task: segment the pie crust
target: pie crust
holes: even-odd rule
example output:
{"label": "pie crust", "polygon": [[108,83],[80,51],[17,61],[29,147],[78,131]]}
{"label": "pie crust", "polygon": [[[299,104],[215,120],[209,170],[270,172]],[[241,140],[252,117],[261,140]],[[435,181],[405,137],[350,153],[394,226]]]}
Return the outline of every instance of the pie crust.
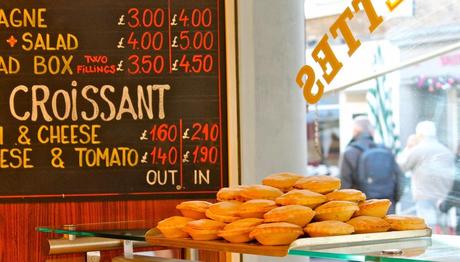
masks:
{"label": "pie crust", "polygon": [[238,220],[227,225],[218,234],[218,236],[222,237],[228,241],[232,243],[243,243],[248,242],[253,239],[249,237],[249,233],[257,226],[263,223],[263,219],[257,218],[246,218],[244,219]]}
{"label": "pie crust", "polygon": [[353,233],[354,231],[354,227],[346,223],[339,221],[330,220],[328,221],[316,222],[308,224],[304,229],[305,232],[311,237],[323,237],[330,236],[349,235]]}
{"label": "pie crust", "polygon": [[343,189],[335,191],[334,191],[326,195],[329,201],[338,200],[356,202],[358,202],[366,200],[366,195],[362,192],[358,190],[352,189]]}
{"label": "pie crust", "polygon": [[263,224],[256,226],[254,230],[249,234],[250,238],[254,238],[263,245],[288,245],[298,238],[299,236],[303,235],[302,228],[297,225],[292,224],[284,222],[279,222],[277,223],[273,223]]}
{"label": "pie crust", "polygon": [[157,226],[158,230],[162,233],[164,237],[169,238],[185,238],[189,237],[188,233],[184,232],[183,229],[186,225],[189,222],[194,221],[194,219],[186,217],[177,216],[173,216],[168,218],[167,218],[159,222]]}
{"label": "pie crust", "polygon": [[413,230],[426,229],[427,227],[423,218],[418,217],[414,216],[389,215],[388,215],[384,218],[390,225],[391,230],[395,230],[399,231],[404,230]]}
{"label": "pie crust", "polygon": [[303,176],[294,173],[288,172],[283,172],[279,173],[273,174],[272,175],[265,177],[262,181],[263,184],[277,188],[284,192],[291,190],[296,181],[303,177]]}
{"label": "pie crust", "polygon": [[205,201],[185,201],[187,202],[183,202],[176,206],[176,209],[178,209],[184,217],[187,217],[195,219],[201,219],[206,218],[205,212],[209,207],[212,203]]}
{"label": "pie crust", "polygon": [[341,184],[341,183],[340,179],[334,177],[322,175],[318,175],[316,176],[312,176],[304,177],[298,180],[294,185],[295,188],[302,189],[307,189],[318,193],[325,194],[331,192],[340,188]]}
{"label": "pie crust", "polygon": [[250,186],[245,186],[242,190],[241,194],[244,198],[249,200],[252,199],[264,199],[275,200],[275,199],[283,194],[283,192],[277,188],[269,186],[263,185],[252,185]]}
{"label": "pie crust", "polygon": [[344,222],[349,220],[355,212],[359,209],[357,203],[346,201],[331,201],[322,205],[315,209],[316,212],[315,219],[319,221],[332,220],[340,221]]}
{"label": "pie crust", "polygon": [[323,195],[309,190],[304,190],[294,189],[277,198],[275,200],[277,204],[282,205],[301,205],[306,206],[312,208],[314,208],[318,206],[327,201],[327,197]]}
{"label": "pie crust", "polygon": [[389,230],[390,228],[390,224],[382,218],[370,216],[361,216],[353,218],[346,223],[354,227],[355,233],[366,233],[385,232]]}
{"label": "pie crust", "polygon": [[303,227],[311,221],[315,215],[315,211],[308,207],[300,205],[290,205],[286,206],[278,207],[271,210],[264,215],[265,222],[286,222],[298,225],[298,226]]}
{"label": "pie crust", "polygon": [[238,186],[234,187],[225,187],[220,189],[217,193],[216,197],[218,201],[229,201],[234,200],[242,202],[246,201],[246,200],[241,194],[243,190],[244,186]]}
{"label": "pie crust", "polygon": [[361,203],[359,203],[359,209],[355,214],[355,216],[371,216],[383,218],[387,213],[391,205],[392,204],[390,200],[386,199],[371,199],[365,201]]}
{"label": "pie crust", "polygon": [[236,201],[222,201],[224,202],[219,202],[211,205],[206,211],[206,213],[205,213],[207,217],[216,221],[227,223],[231,223],[241,218],[237,215],[237,213],[239,208],[242,204],[242,202]]}
{"label": "pie crust", "polygon": [[276,202],[272,200],[262,199],[254,199],[246,202],[241,205],[240,206],[238,210],[237,215],[243,218],[263,218],[264,214],[269,211],[277,207]]}
{"label": "pie crust", "polygon": [[183,231],[187,233],[195,240],[212,240],[217,239],[220,237],[217,235],[219,231],[223,229],[225,225],[225,223],[220,222],[207,219],[202,219],[198,220],[192,221],[186,224],[186,225],[183,229]]}

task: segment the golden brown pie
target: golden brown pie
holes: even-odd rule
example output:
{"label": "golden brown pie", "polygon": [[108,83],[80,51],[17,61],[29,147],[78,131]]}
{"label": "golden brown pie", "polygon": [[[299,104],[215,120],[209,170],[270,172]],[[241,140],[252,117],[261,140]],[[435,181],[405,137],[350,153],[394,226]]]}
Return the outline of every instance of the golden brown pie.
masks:
{"label": "golden brown pie", "polygon": [[340,221],[336,221],[330,220],[328,221],[316,222],[308,224],[304,229],[305,232],[311,237],[323,237],[330,236],[349,235],[353,233],[354,231],[354,227],[346,223]]}
{"label": "golden brown pie", "polygon": [[221,230],[225,227],[225,223],[208,219],[201,219],[197,220],[187,223],[183,230],[183,231],[187,233],[195,240],[213,240],[219,238],[218,234],[220,230]]}
{"label": "golden brown pie", "polygon": [[211,219],[222,222],[227,223],[233,222],[241,218],[237,215],[237,213],[239,208],[242,204],[242,202],[236,201],[222,201],[224,202],[219,202],[211,205],[206,211],[206,216]]}
{"label": "golden brown pie", "polygon": [[223,230],[219,232],[218,236],[222,237],[228,241],[232,243],[243,243],[248,242],[252,240],[249,236],[250,232],[257,226],[263,223],[263,219],[257,218],[246,218],[244,219],[238,220],[229,224],[225,226]]}
{"label": "golden brown pie", "polygon": [[246,200],[241,194],[244,187],[245,186],[238,186],[234,187],[225,187],[220,189],[217,193],[216,197],[218,201],[229,201],[234,200],[242,202],[246,201]]}
{"label": "golden brown pie", "polygon": [[183,202],[176,206],[177,209],[181,212],[184,217],[189,217],[195,219],[201,219],[206,218],[206,217],[205,213],[209,206],[213,204],[206,201],[185,201],[187,202]]}
{"label": "golden brown pie", "polygon": [[355,216],[371,216],[383,218],[387,213],[391,205],[391,201],[387,199],[370,199],[372,200],[367,200],[361,203],[359,203],[359,209],[355,214]]}
{"label": "golden brown pie", "polygon": [[311,221],[315,215],[315,211],[308,207],[300,205],[290,205],[286,206],[278,207],[271,210],[264,215],[265,222],[286,222],[298,225],[298,226],[303,227]]}
{"label": "golden brown pie", "polygon": [[413,230],[426,229],[427,227],[423,218],[418,217],[414,216],[391,215],[390,215],[388,215],[384,218],[390,225],[390,229],[399,231],[406,230]]}
{"label": "golden brown pie", "polygon": [[254,199],[246,202],[241,205],[238,210],[237,215],[243,218],[263,218],[263,215],[267,212],[277,207],[275,201],[266,199]]}
{"label": "golden brown pie", "polygon": [[306,206],[311,208],[315,208],[316,207],[327,201],[327,199],[324,195],[308,190],[304,190],[294,189],[277,198],[275,200],[277,204],[282,205],[301,205]]}
{"label": "golden brown pie", "polygon": [[334,191],[326,195],[329,201],[338,200],[356,202],[364,201],[366,199],[366,195],[362,192],[358,190],[352,189],[343,189],[335,191]]}
{"label": "golden brown pie", "polygon": [[297,225],[292,224],[284,222],[279,222],[277,223],[273,223],[263,224],[256,226],[254,230],[250,234],[250,238],[254,238],[263,245],[288,245],[298,238],[300,236],[304,234],[302,228]]}
{"label": "golden brown pie", "polygon": [[316,214],[315,219],[319,221],[331,220],[342,221],[344,222],[347,221],[352,217],[353,213],[359,209],[357,203],[353,202],[345,201],[331,201],[322,205],[315,209]]}
{"label": "golden brown pie", "polygon": [[284,193],[277,188],[275,188],[270,186],[262,185],[251,185],[249,186],[245,186],[242,190],[241,195],[245,198],[249,200],[252,199],[266,199],[273,200],[282,195]]}
{"label": "golden brown pie", "polygon": [[159,222],[157,226],[158,230],[167,238],[185,238],[189,237],[188,233],[184,232],[183,229],[186,225],[189,222],[194,221],[194,219],[186,217],[177,216],[173,216],[165,219]]}
{"label": "golden brown pie", "polygon": [[284,192],[291,190],[296,181],[303,177],[303,176],[294,173],[286,172],[281,172],[283,173],[279,173],[273,174],[263,179],[262,182],[265,185],[271,186],[279,189]]}
{"label": "golden brown pie", "polygon": [[347,222],[348,224],[353,226],[355,231],[355,233],[365,233],[384,232],[388,231],[390,228],[390,224],[382,218],[370,216],[361,216],[353,218]]}
{"label": "golden brown pie", "polygon": [[307,189],[318,193],[325,194],[331,192],[340,188],[341,184],[341,183],[340,179],[334,177],[322,175],[318,175],[316,176],[312,176],[304,177],[298,180],[294,185],[295,188],[302,189]]}

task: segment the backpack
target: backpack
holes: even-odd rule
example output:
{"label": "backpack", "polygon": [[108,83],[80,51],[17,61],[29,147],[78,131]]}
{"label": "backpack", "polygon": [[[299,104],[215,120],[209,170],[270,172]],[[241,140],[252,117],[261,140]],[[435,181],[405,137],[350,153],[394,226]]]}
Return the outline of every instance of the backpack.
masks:
{"label": "backpack", "polygon": [[357,144],[352,144],[351,146],[361,151],[361,154],[358,160],[358,164],[353,176],[353,180],[357,184],[359,189],[365,193],[368,199],[375,199],[386,198],[392,200],[395,198],[396,186],[397,182],[396,180],[395,167],[396,163],[392,152],[382,145],[372,144],[369,148],[365,148]]}

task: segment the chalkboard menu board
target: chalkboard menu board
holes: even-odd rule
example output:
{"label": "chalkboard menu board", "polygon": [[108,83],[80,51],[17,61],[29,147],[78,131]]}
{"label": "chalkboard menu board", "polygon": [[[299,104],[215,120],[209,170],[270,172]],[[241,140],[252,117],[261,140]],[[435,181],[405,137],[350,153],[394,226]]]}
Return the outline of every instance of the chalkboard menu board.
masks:
{"label": "chalkboard menu board", "polygon": [[0,7],[0,201],[27,199],[31,200],[107,198],[176,198],[209,196],[228,183],[228,162],[225,16],[223,0],[33,0],[26,1],[2,0]]}

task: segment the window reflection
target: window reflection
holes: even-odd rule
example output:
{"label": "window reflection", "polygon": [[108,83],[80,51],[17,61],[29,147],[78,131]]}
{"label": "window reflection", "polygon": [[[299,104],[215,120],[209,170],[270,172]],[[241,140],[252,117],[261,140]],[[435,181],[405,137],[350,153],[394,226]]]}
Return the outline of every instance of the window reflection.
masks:
{"label": "window reflection", "polygon": [[[432,224],[435,233],[460,234],[460,48],[416,64],[351,87],[341,92],[325,96],[317,106],[309,106],[307,116],[309,173],[313,174],[326,173],[336,176],[340,175],[339,168],[348,144],[353,137],[353,119],[358,116],[367,116],[375,128],[374,139],[377,144],[383,144],[394,153],[405,172],[405,184],[404,193],[396,208],[396,212],[402,214],[417,214],[417,206],[421,209],[425,208],[425,219],[432,221],[429,213],[437,217]],[[353,58],[343,63],[344,67],[332,84],[336,87],[386,68],[394,67],[406,62],[438,51],[445,47],[460,42],[460,6],[453,0],[428,1],[420,0],[406,1],[404,8],[387,21],[372,35],[367,31],[368,22],[362,13],[349,23],[357,38],[362,39],[362,45]],[[446,180],[442,190],[447,192],[432,197],[429,203],[417,195],[418,189],[414,179],[417,168],[404,168],[402,161],[415,134],[417,125],[424,121],[430,121],[436,128],[436,139],[447,151],[432,151],[421,158],[426,169],[434,169],[422,183],[436,184],[436,181]],[[318,1],[306,0],[306,42],[308,55],[344,7],[341,1],[328,1],[329,5],[323,3],[318,7]],[[346,49],[345,43],[338,41],[333,43],[333,49],[339,53]],[[422,194],[435,194],[431,190]],[[310,14],[309,10],[316,11],[315,15]],[[315,139],[320,143],[315,147]],[[452,173],[447,167],[452,165]],[[435,163],[427,166],[430,161]],[[320,132],[315,134],[315,128]]]}

